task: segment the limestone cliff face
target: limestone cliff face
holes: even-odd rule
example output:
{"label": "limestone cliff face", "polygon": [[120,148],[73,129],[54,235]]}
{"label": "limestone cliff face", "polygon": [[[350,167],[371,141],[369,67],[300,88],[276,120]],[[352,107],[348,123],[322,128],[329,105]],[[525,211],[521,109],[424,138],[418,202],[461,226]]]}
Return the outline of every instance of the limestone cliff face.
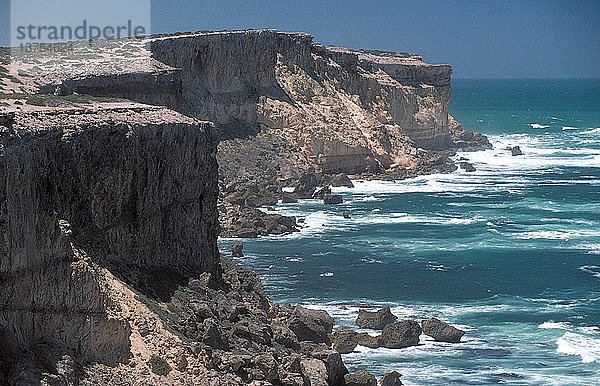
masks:
{"label": "limestone cliff face", "polygon": [[313,43],[310,35],[281,33],[271,30],[202,34],[153,40],[150,47],[154,59],[181,70],[183,104],[180,109],[186,114],[213,121],[221,128],[222,139],[245,135],[250,129],[261,125],[281,130],[280,134],[304,150],[308,163],[316,164],[326,172],[361,172],[374,162],[385,169],[394,164],[410,164],[409,148],[414,145],[426,148],[443,149],[451,147],[452,143],[448,130],[448,113],[451,67],[446,65],[437,66],[424,64],[419,58],[384,57],[353,52],[341,48],[327,47]]}
{"label": "limestone cliff face", "polygon": [[[125,48],[114,49],[110,59],[91,60],[88,73],[62,66],[52,72],[61,76],[39,76],[37,91],[64,94],[75,92],[94,95],[126,97],[140,102],[167,106],[189,116],[214,122],[220,139],[245,138],[265,129],[272,129],[277,141],[295,147],[295,166],[312,166],[326,173],[364,171],[397,167],[414,168],[419,162],[416,148],[443,150],[455,147],[449,128],[448,104],[451,96],[450,83],[451,67],[447,65],[428,65],[416,56],[405,57],[376,55],[316,44],[310,35],[299,33],[282,33],[272,30],[253,30],[191,34],[128,42],[126,47],[134,47],[135,60],[120,54]],[[273,154],[282,166],[278,173],[285,177],[288,164],[286,160]],[[271,152],[268,147],[261,150]]]}
{"label": "limestone cliff face", "polygon": [[76,350],[86,359],[110,364],[127,360],[130,351],[130,324],[123,316],[113,287],[115,271],[126,282],[128,272],[217,271],[216,169],[215,148],[210,125],[162,108],[128,104],[93,108],[49,109],[5,115],[0,123],[0,286],[0,366],[3,361],[13,362],[20,352],[40,342],[50,342]]}

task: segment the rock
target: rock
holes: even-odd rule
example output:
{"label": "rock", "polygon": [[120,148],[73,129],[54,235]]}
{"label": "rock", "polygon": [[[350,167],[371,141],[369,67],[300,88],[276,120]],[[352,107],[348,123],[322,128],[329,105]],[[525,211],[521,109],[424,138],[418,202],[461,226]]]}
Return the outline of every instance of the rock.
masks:
{"label": "rock", "polygon": [[283,192],[282,195],[282,203],[297,203],[299,198],[298,194],[289,192]]}
{"label": "rock", "polygon": [[348,310],[348,308],[344,305],[342,305],[338,307],[340,308],[338,309],[343,310]]}
{"label": "rock", "polygon": [[314,199],[325,199],[323,198],[327,195],[331,195],[331,189],[329,185],[327,185],[315,191],[315,192],[312,197]]}
{"label": "rock", "polygon": [[363,333],[358,333],[357,338],[358,336],[358,343],[359,345],[371,348],[376,348],[380,347],[380,343],[379,342],[380,336],[372,336],[365,332]]}
{"label": "rock", "polygon": [[358,344],[359,337],[357,333],[354,331],[342,328],[337,330],[333,335],[333,349],[342,354],[351,353]]}
{"label": "rock", "polygon": [[459,329],[435,318],[431,318],[427,320],[423,320],[421,324],[422,326],[423,333],[433,338],[437,341],[453,343],[458,343],[461,339],[465,332],[465,331]]}
{"label": "rock", "polygon": [[381,347],[392,348],[402,348],[417,345],[419,344],[419,337],[421,334],[422,330],[420,326],[417,322],[410,320],[404,320],[406,321],[397,322],[386,325],[383,329],[379,342]]}
{"label": "rock", "polygon": [[380,386],[398,386],[402,385],[400,378],[402,375],[396,371],[392,371],[392,372],[387,373],[381,378],[380,382]]}
{"label": "rock", "polygon": [[233,243],[231,247],[232,253],[232,257],[243,257],[243,243]]}
{"label": "rock", "polygon": [[229,344],[227,337],[222,333],[218,323],[215,319],[210,318],[203,321],[203,331],[201,337],[202,342],[214,349],[228,350]]}
{"label": "rock", "polygon": [[343,201],[343,199],[341,195],[337,194],[325,194],[323,198],[324,204],[341,204]]}
{"label": "rock", "polygon": [[344,174],[339,174],[331,177],[329,184],[334,187],[347,187],[352,188],[355,186],[354,185],[348,176]]}
{"label": "rock", "polygon": [[508,146],[506,149],[511,151],[512,156],[524,155],[523,154],[523,153],[519,146]]}
{"label": "rock", "polygon": [[350,219],[351,217],[349,213],[345,211],[344,210],[343,214],[342,214],[345,219]]}
{"label": "rock", "polygon": [[396,316],[392,314],[389,307],[385,307],[375,312],[371,312],[363,310],[359,310],[358,316],[356,320],[356,325],[362,328],[367,328],[379,330],[383,329],[387,324],[392,323],[397,320]]}
{"label": "rock", "polygon": [[357,302],[356,307],[361,308],[372,308],[372,306],[368,303],[360,302],[362,303],[358,303]]}
{"label": "rock", "polygon": [[180,353],[177,357],[176,360],[176,364],[175,366],[178,371],[185,371],[188,366],[188,361],[186,356],[184,353]]}
{"label": "rock", "polygon": [[330,349],[325,349],[327,350],[317,351],[312,353],[312,356],[323,361],[325,365],[327,372],[327,382],[331,385],[336,385],[343,384],[344,380],[344,375],[348,373],[348,371],[342,360],[340,353]]}
{"label": "rock", "polygon": [[296,350],[300,348],[300,345],[296,336],[287,326],[277,323],[273,323],[272,328],[275,342],[276,342],[286,347]]}
{"label": "rock", "polygon": [[327,379],[328,375],[326,367],[324,362],[318,359],[314,358],[310,358],[301,360],[300,364],[302,375],[307,379],[310,386],[327,386]]}
{"label": "rock", "polygon": [[345,374],[344,378],[346,386],[377,386],[377,381],[374,375],[370,374],[367,370],[360,370],[359,371],[351,374]]}
{"label": "rock", "polygon": [[464,162],[462,162],[459,163],[460,168],[466,171],[467,172],[472,172],[476,171],[476,169],[471,163],[462,161]]}
{"label": "rock", "polygon": [[256,368],[260,371],[262,375],[267,381],[272,382],[276,381],[278,377],[278,364],[272,353],[265,353],[264,354],[260,354],[252,358],[251,365]]}
{"label": "rock", "polygon": [[329,333],[332,332],[334,319],[325,311],[308,309],[298,305],[294,309],[288,321],[288,328],[294,332],[299,341],[307,341],[330,344]]}
{"label": "rock", "polygon": [[306,172],[299,178],[296,189],[294,191],[298,196],[300,198],[312,198],[318,184],[318,179],[314,173]]}

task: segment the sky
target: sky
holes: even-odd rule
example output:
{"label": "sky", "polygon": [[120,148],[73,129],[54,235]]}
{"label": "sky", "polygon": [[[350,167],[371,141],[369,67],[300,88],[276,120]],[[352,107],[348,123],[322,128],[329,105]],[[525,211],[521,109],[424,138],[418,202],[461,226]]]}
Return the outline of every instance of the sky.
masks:
{"label": "sky", "polygon": [[[450,0],[390,1],[347,0],[343,1],[229,0],[216,1],[184,0],[152,0],[152,33],[187,31],[262,28],[273,28],[287,32],[305,32],[313,35],[316,42],[356,49],[360,48],[410,52],[421,55],[427,63],[444,63],[453,65],[455,78],[600,78],[600,0],[555,0],[454,1]],[[9,45],[10,4],[8,0],[0,0],[0,45]]]}

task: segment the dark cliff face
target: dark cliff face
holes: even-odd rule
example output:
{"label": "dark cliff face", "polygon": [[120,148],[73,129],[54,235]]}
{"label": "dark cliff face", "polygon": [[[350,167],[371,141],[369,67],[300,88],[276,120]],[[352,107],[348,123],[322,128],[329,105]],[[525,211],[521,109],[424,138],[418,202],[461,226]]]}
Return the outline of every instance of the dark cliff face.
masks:
{"label": "dark cliff face", "polygon": [[134,286],[151,277],[156,281],[151,285],[159,287],[169,272],[218,272],[216,201],[217,196],[215,147],[210,124],[197,121],[165,109],[138,105],[126,108],[76,109],[19,113],[0,127],[0,266],[0,338],[8,356],[12,350],[16,353],[40,341],[57,343],[79,351],[88,359],[110,363],[126,360],[129,352],[129,325],[125,317],[119,315],[118,301],[113,298],[110,283],[115,275]]}

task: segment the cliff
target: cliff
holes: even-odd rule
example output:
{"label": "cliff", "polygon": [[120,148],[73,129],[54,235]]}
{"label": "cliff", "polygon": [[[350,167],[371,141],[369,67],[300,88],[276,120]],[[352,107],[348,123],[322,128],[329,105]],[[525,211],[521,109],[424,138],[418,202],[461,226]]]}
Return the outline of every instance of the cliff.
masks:
{"label": "cliff", "polygon": [[[282,33],[271,29],[191,34],[112,43],[118,45],[103,49],[111,53],[98,55],[83,68],[73,68],[69,62],[53,63],[50,72],[33,73],[30,83],[36,92],[65,94],[74,93],[129,98],[140,102],[167,106],[188,116],[214,122],[219,138],[225,140],[219,151],[226,160],[231,157],[226,140],[247,138],[268,129],[274,140],[290,147],[292,157],[282,157],[267,146],[259,147],[255,151],[270,154],[275,162],[274,178],[298,177],[298,171],[311,167],[326,173],[361,173],[365,171],[418,168],[423,158],[418,149],[449,150],[466,144],[457,140],[450,127],[448,107],[451,94],[450,81],[452,70],[450,66],[425,64],[418,56],[380,55],[315,44],[310,35],[299,33]],[[222,176],[229,181],[234,180],[229,170],[222,170]],[[481,147],[489,145],[480,135],[475,142]],[[252,173],[260,169],[254,164],[244,165]]]}
{"label": "cliff", "polygon": [[[112,365],[129,360],[131,328],[116,290],[117,277],[143,292],[151,287],[143,281],[153,279],[152,288],[168,287],[169,273],[218,272],[216,201],[217,197],[215,147],[210,125],[162,108],[126,103],[93,108],[45,109],[22,113],[5,114],[0,125],[0,291],[0,370],[7,363],[13,363],[29,349],[40,343],[51,344],[77,351],[83,359]],[[26,381],[15,374],[14,383]]]}

